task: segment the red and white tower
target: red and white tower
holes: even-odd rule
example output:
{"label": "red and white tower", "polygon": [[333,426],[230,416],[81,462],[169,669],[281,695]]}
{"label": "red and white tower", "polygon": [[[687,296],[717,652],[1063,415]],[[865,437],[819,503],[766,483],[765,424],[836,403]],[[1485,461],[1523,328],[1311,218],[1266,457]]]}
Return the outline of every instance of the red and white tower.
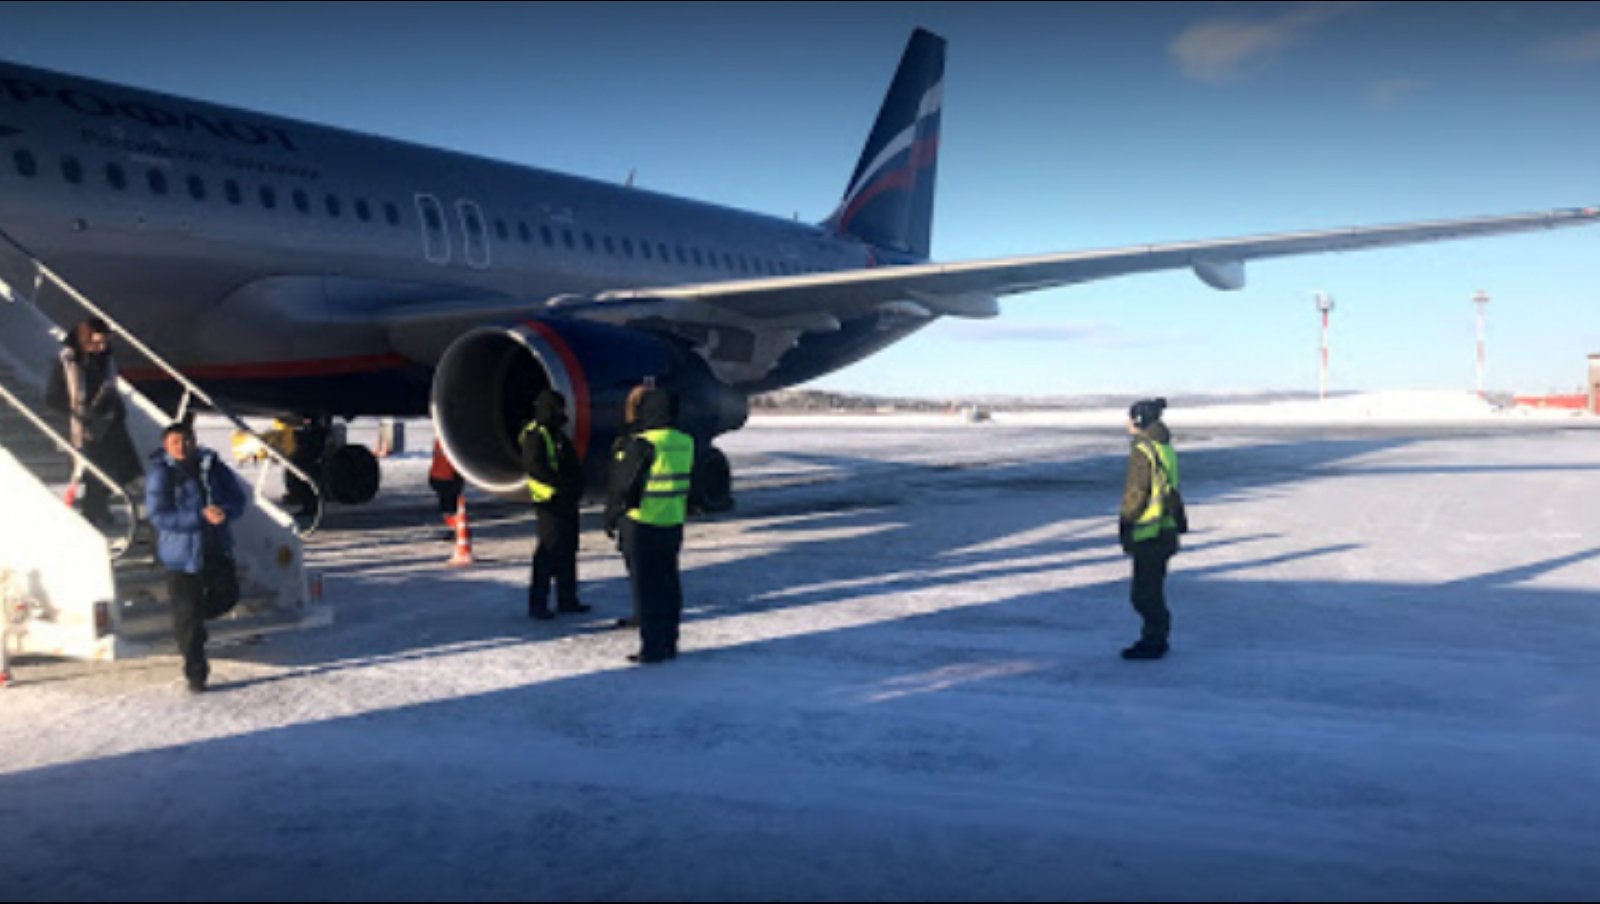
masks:
{"label": "red and white tower", "polygon": [[1321,331],[1320,378],[1319,383],[1321,400],[1326,401],[1328,393],[1331,358],[1330,336],[1331,332],[1331,316],[1336,307],[1334,299],[1325,293],[1318,293],[1315,298],[1316,308],[1321,317]]}
{"label": "red and white tower", "polygon": [[1477,384],[1478,396],[1483,399],[1486,395],[1487,351],[1487,309],[1491,302],[1491,297],[1486,291],[1480,291],[1475,298],[1474,302],[1478,310]]}

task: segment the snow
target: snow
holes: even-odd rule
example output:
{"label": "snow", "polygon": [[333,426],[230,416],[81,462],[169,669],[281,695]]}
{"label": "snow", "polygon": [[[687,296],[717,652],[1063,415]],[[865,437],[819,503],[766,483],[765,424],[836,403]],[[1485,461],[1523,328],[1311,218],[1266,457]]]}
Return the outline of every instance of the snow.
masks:
{"label": "snow", "polygon": [[523,615],[532,524],[524,507],[472,497],[478,568],[453,571],[426,486],[426,424],[408,431],[413,454],[385,463],[390,488],[373,508],[336,511],[309,555],[337,612],[335,626],[214,652],[214,694],[189,698],[173,656],[118,664],[24,663],[0,702],[0,883],[4,899],[277,899],[836,900],[1149,899],[1590,900],[1600,888],[1600,657],[1600,435],[1593,420],[1496,415],[1393,395],[1348,421],[1288,418],[1285,408],[1173,413],[1194,526],[1169,587],[1175,610],[1174,656],[1158,664],[1125,664],[1115,654],[1138,632],[1112,522],[1127,450],[1119,412],[962,423],[959,418],[762,418],[722,443],[739,473],[740,511],[692,526],[684,561],[690,605],[682,660],[656,669],[628,665],[637,638],[606,630],[628,607],[623,567],[588,514],[580,570],[593,616],[536,626]]}

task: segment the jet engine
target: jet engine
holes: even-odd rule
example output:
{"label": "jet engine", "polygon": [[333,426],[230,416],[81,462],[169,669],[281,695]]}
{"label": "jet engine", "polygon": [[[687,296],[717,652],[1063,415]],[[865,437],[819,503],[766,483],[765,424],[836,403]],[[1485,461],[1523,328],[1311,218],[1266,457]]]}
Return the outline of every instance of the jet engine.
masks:
{"label": "jet engine", "polygon": [[586,482],[591,491],[603,490],[612,444],[623,428],[627,395],[646,380],[677,393],[680,411],[677,428],[696,438],[701,453],[696,472],[708,475],[700,490],[711,498],[728,495],[726,458],[709,444],[715,437],[742,428],[749,416],[748,398],[715,379],[698,355],[670,340],[633,329],[583,321],[553,319],[475,330],[450,345],[435,370],[431,409],[442,445],[465,479],[487,491],[508,497],[527,493],[520,446],[520,435],[532,418],[534,401],[544,389],[553,389],[566,397],[570,435],[585,466]]}

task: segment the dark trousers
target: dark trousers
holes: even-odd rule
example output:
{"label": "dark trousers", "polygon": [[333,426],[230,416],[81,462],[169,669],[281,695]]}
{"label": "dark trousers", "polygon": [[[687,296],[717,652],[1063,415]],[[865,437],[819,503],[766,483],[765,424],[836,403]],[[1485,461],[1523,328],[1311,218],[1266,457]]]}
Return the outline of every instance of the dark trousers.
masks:
{"label": "dark trousers", "polygon": [[647,659],[663,659],[677,655],[683,602],[679,562],[684,536],[682,527],[662,528],[639,524],[630,519],[623,519],[620,532],[624,556],[629,567],[630,585],[640,627],[642,656]]}
{"label": "dark trousers", "polygon": [[[103,435],[98,438],[86,440],[80,450],[83,455],[119,484],[124,485],[142,476],[142,468],[139,463],[139,457],[125,428],[120,425],[99,427]],[[83,478],[84,490],[82,511],[85,518],[98,525],[112,520],[109,506],[113,491],[93,475],[85,474]]]}
{"label": "dark trousers", "polygon": [[1135,544],[1132,554],[1133,562],[1132,604],[1137,613],[1143,618],[1142,642],[1151,646],[1164,647],[1168,645],[1171,629],[1171,616],[1165,593],[1165,584],[1171,560],[1176,552],[1174,538],[1164,537]]}
{"label": "dark trousers", "polygon": [[201,576],[176,572],[168,572],[168,588],[173,617],[174,631],[178,648],[184,660],[184,674],[191,684],[203,684],[209,676],[209,668],[204,647],[208,638],[203,611],[203,586]]}
{"label": "dark trousers", "polygon": [[537,506],[538,529],[537,540],[532,563],[532,577],[529,593],[529,612],[548,610],[551,583],[556,584],[558,608],[569,609],[579,605],[577,587],[577,555],[579,550],[580,518],[578,509],[553,506]]}
{"label": "dark trousers", "polygon": [[109,505],[112,493],[99,479],[91,475],[85,475],[82,509],[83,517],[98,526],[111,520]]}
{"label": "dark trousers", "polygon": [[464,489],[464,480],[459,478],[452,480],[441,480],[430,478],[429,483],[437,498],[441,515],[447,518],[457,515],[459,502]]}

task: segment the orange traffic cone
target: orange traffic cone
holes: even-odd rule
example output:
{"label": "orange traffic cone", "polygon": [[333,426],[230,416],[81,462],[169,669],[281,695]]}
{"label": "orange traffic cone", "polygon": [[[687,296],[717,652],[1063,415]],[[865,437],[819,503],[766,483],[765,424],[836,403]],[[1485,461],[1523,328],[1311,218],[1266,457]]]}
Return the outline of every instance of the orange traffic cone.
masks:
{"label": "orange traffic cone", "polygon": [[448,565],[453,568],[463,568],[475,564],[475,560],[472,550],[470,531],[467,517],[464,493],[458,502],[458,508],[453,525],[456,531],[456,542],[454,554]]}

